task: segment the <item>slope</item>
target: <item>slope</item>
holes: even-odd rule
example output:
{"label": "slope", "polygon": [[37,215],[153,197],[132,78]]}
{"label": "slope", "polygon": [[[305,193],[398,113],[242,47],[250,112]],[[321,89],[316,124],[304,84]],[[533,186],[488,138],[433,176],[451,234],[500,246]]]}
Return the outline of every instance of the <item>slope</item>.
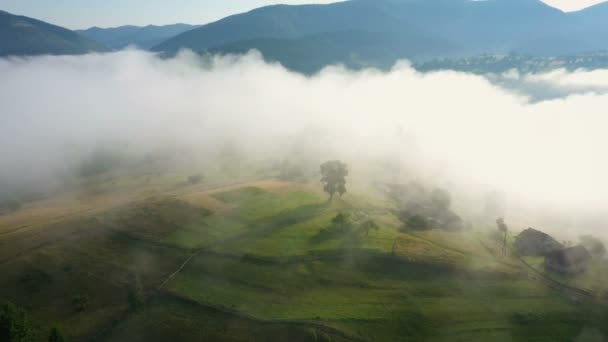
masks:
{"label": "slope", "polygon": [[85,38],[70,30],[34,19],[23,16],[13,15],[7,12],[0,11],[0,56],[17,55],[40,55],[44,54],[59,55],[66,54],[71,55],[106,51],[107,49],[99,44]]}

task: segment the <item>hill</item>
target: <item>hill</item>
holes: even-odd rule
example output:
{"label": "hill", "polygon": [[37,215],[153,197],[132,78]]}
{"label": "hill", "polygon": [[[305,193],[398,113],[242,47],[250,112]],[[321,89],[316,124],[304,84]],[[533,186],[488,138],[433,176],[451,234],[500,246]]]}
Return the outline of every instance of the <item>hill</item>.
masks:
{"label": "hill", "polygon": [[113,50],[118,50],[130,46],[134,46],[143,49],[148,49],[172,37],[195,28],[200,27],[195,25],[181,24],[175,24],[171,25],[166,25],[162,26],[150,25],[144,27],[134,26],[124,26],[112,28],[104,28],[94,27],[84,30],[77,30],[76,32]]}
{"label": "hill", "polygon": [[67,55],[82,54],[93,52],[99,52],[108,51],[105,47],[86,38],[68,29],[23,16],[13,15],[7,12],[0,11],[0,56],[4,56],[15,55],[19,56],[26,55],[40,55],[44,54],[57,55],[69,54]]}
{"label": "hill", "polygon": [[[435,58],[475,56],[481,54],[513,53],[540,56],[574,54],[608,49],[608,44],[603,32],[608,32],[608,22],[603,19],[607,5],[598,5],[579,12],[565,13],[538,0],[504,0],[482,1],[455,0],[352,0],[326,5],[270,6],[228,17],[176,36],[151,49],[171,55],[184,48],[199,52],[242,52],[248,49],[258,49],[269,59],[278,61],[299,71],[318,70],[320,65],[336,62],[347,64],[370,65],[392,64],[398,59],[408,58],[418,62]],[[371,35],[380,38],[378,45],[370,42]],[[356,63],[352,62],[352,56],[363,57]],[[304,59],[311,61],[303,64]]]}
{"label": "hill", "polygon": [[[270,173],[231,178],[220,168],[207,170],[203,183],[185,183],[187,170],[161,175],[142,174],[87,179],[96,191],[83,190],[26,203],[19,211],[0,218],[0,302],[11,301],[29,312],[37,342],[45,340],[50,326],[60,325],[70,340],[123,341],[207,340],[218,341],[381,341],[416,340],[441,341],[541,341],[574,340],[589,330],[601,336],[608,334],[602,309],[585,300],[577,301],[532,276],[518,260],[496,253],[496,243],[485,230],[452,231],[404,229],[394,212],[395,204],[380,187],[370,184],[349,185],[349,192],[330,203],[316,180],[297,182],[277,181]],[[366,231],[362,224],[373,219],[377,228]],[[339,214],[347,219],[336,224]]]}

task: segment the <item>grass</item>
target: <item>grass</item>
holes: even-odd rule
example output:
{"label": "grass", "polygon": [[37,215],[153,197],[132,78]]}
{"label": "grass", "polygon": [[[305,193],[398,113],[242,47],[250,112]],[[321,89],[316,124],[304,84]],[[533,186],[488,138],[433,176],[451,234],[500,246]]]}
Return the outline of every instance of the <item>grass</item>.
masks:
{"label": "grass", "polygon": [[563,284],[590,292],[598,296],[604,297],[608,296],[608,265],[605,260],[597,259],[592,260],[588,268],[584,273],[578,274],[562,274],[546,269],[543,257],[525,257],[524,260],[535,269],[541,272],[547,276]]}
{"label": "grass", "polygon": [[[399,320],[408,317],[429,329],[424,333],[427,338],[436,338],[437,328],[452,330],[453,334],[482,339],[486,334],[474,334],[479,324],[485,324],[489,321],[501,326],[504,334],[512,332],[511,316],[531,312],[541,314],[575,314],[577,309],[553,292],[516,275],[509,279],[493,274],[466,273],[437,265],[410,263],[365,251],[356,250],[312,260],[300,260],[296,262],[266,261],[207,255],[201,255],[170,284],[170,292],[204,303],[227,307],[262,319],[318,321],[363,337],[370,340],[393,340],[400,332]],[[373,326],[382,328],[362,332],[360,322],[366,322]],[[550,330],[556,322],[544,326]]]}
{"label": "grass", "polygon": [[105,339],[109,341],[194,341],[266,341],[270,340],[279,341],[349,341],[338,333],[311,325],[301,324],[297,325],[278,322],[267,322],[231,314],[226,312],[173,297],[165,296],[155,300],[144,309],[131,316],[114,329]]}
{"label": "grass", "polygon": [[[224,189],[205,190],[205,185],[185,186],[171,196],[153,198],[71,220],[57,221],[45,228],[0,235],[0,302],[10,300],[28,309],[41,332],[56,324],[62,326],[71,340],[131,341],[198,340],[229,341],[343,341],[355,339],[374,341],[420,340],[439,341],[563,341],[606,333],[603,313],[568,301],[566,297],[530,279],[519,265],[488,251],[485,235],[474,232],[414,231],[401,232],[399,221],[391,214],[392,204],[370,188],[362,187],[331,203],[316,189],[306,185],[266,181],[229,186]],[[130,310],[127,300],[128,276],[131,272],[140,275],[147,303],[137,311]],[[339,213],[346,213],[355,218],[350,229],[332,230],[332,219]],[[70,303],[76,294],[89,296],[90,304],[84,312],[76,313]],[[159,292],[155,288],[197,251],[197,255]],[[366,234],[358,229],[362,219],[374,219],[380,228]],[[594,284],[600,284],[603,279],[593,279]]]}
{"label": "grass", "polygon": [[[217,214],[199,222],[193,223],[167,237],[162,241],[182,248],[195,249],[212,245],[217,242],[244,232],[249,232],[256,227],[275,224],[283,218],[296,220],[299,215],[307,215],[305,211],[323,203],[316,193],[298,191],[283,193],[274,193],[253,187],[247,187],[213,195],[217,199],[234,206],[234,209],[227,212]],[[301,214],[293,213],[288,215],[283,214],[290,211],[297,211]],[[294,216],[290,219],[289,215]]]}

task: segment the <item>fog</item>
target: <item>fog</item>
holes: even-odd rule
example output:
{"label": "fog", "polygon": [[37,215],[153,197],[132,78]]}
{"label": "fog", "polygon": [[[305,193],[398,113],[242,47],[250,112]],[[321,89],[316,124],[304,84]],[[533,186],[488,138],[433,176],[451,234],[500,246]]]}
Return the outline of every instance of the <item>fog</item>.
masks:
{"label": "fog", "polygon": [[[338,66],[327,68],[310,78],[288,71],[278,64],[268,64],[255,52],[239,57],[234,56],[201,58],[186,52],[166,61],[141,51],[126,51],[108,54],[0,60],[0,154],[1,158],[0,183],[5,190],[16,184],[47,182],[73,168],[99,146],[113,146],[132,156],[142,155],[169,146],[181,146],[204,156],[218,151],[227,143],[237,144],[247,155],[272,158],[298,158],[309,154],[318,159],[341,159],[351,165],[352,174],[357,175],[359,166],[387,161],[404,166],[403,179],[420,179],[458,191],[482,194],[488,191],[503,191],[515,203],[591,217],[600,215],[608,198],[608,155],[603,151],[608,144],[606,109],[608,105],[606,71],[555,72],[539,75],[510,74],[503,77],[517,80],[508,86],[484,77],[455,72],[418,73],[406,62],[398,63],[389,73],[375,70],[350,71]],[[548,97],[538,96],[531,88],[555,90]]]}
{"label": "fog", "polygon": [[573,72],[569,72],[564,69],[557,69],[552,71],[540,74],[523,74],[514,70],[498,75],[492,73],[485,76],[494,83],[521,95],[529,98],[530,102],[541,102],[546,100],[562,98],[577,94],[603,94],[608,93],[608,70],[596,70],[592,71],[580,70]]}

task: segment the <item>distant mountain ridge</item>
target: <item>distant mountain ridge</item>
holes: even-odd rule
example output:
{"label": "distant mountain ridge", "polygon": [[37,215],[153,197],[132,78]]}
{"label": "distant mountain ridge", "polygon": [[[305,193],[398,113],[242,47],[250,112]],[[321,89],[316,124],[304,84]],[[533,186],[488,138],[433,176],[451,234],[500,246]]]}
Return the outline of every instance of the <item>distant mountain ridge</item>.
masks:
{"label": "distant mountain ridge", "polygon": [[[76,32],[29,18],[0,12],[0,55],[59,54],[75,54],[95,51],[118,50],[130,45],[160,53],[164,56],[172,56],[182,49],[188,49],[205,54],[242,54],[254,49],[259,50],[267,60],[281,63],[290,69],[311,74],[330,64],[342,64],[351,68],[375,67],[385,69],[390,67],[399,59],[409,59],[417,65],[454,65],[461,68],[475,56],[509,55],[544,58],[556,56],[576,56],[608,50],[608,2],[589,7],[581,11],[566,13],[550,6],[539,0],[351,0],[323,5],[276,5],[263,7],[244,13],[236,14],[202,26],[180,24],[161,26],[127,26],[105,29],[94,27]],[[516,57],[497,64],[480,59],[481,68],[497,68],[522,59]],[[593,57],[592,67],[603,66],[604,57]],[[447,58],[455,62],[440,62]]]}
{"label": "distant mountain ridge", "polygon": [[[608,4],[604,3],[577,12],[565,13],[538,0],[353,0],[324,5],[274,5],[227,17],[223,19],[180,34],[151,49],[171,56],[181,49],[189,49],[201,53],[240,53],[250,49],[260,50],[265,57],[301,71],[311,72],[326,64],[367,65],[385,67],[398,59],[407,58],[416,61],[431,60],[435,58],[473,56],[488,53],[513,53],[540,56],[575,54],[608,49]],[[384,38],[384,44],[376,44],[369,38],[373,35]]]}
{"label": "distant mountain ridge", "polygon": [[123,49],[128,46],[134,46],[143,49],[148,49],[170,38],[187,31],[200,27],[200,25],[180,24],[158,26],[154,25],[149,25],[144,27],[136,26],[124,26],[112,28],[104,28],[94,27],[84,30],[76,30],[76,32],[109,48],[115,50]]}
{"label": "distant mountain ridge", "polygon": [[83,54],[91,52],[99,52],[108,51],[105,47],[82,36],[68,29],[28,17],[11,14],[0,10],[0,56],[8,56],[37,55],[48,54],[53,55],[76,54]]}

